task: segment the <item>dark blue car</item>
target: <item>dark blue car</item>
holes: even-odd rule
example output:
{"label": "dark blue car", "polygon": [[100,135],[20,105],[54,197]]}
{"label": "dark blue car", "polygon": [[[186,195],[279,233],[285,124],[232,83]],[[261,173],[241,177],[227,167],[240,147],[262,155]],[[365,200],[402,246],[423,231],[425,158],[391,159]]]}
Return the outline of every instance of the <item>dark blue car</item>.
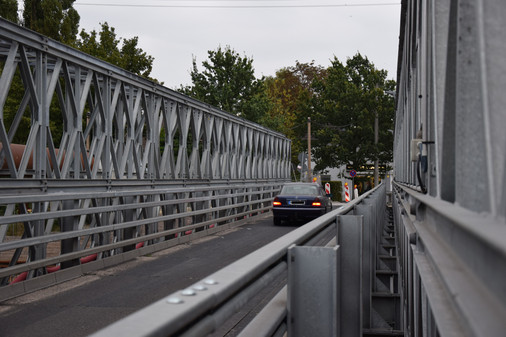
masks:
{"label": "dark blue car", "polygon": [[279,194],[273,199],[273,213],[274,225],[280,225],[282,221],[301,222],[307,222],[316,218],[332,210],[332,203],[328,194],[327,196],[321,186],[315,183],[289,183],[284,185]]}

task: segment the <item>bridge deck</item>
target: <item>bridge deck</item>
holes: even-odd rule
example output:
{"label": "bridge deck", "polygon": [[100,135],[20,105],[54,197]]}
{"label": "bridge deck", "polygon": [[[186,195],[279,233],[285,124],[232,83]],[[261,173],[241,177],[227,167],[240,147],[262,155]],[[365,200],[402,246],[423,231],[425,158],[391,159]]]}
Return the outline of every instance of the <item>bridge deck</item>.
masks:
{"label": "bridge deck", "polygon": [[[3,302],[0,308],[0,320],[9,324],[0,324],[0,336],[25,336],[29,335],[46,336],[86,336],[155,301],[187,286],[260,247],[294,229],[288,226],[274,227],[270,216],[228,231],[197,240],[190,243],[134,260],[123,265],[91,273],[75,280],[11,300]],[[253,308],[247,308],[243,315]]]}

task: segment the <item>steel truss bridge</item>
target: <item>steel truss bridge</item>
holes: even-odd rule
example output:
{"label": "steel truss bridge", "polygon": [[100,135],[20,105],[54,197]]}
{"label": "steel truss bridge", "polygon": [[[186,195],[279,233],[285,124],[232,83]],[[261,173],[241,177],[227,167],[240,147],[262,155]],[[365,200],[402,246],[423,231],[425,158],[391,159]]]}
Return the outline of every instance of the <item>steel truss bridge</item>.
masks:
{"label": "steel truss bridge", "polygon": [[[376,336],[504,336],[506,329],[506,148],[506,94],[506,2],[498,0],[402,0],[401,16],[393,181],[386,181],[358,199],[299,228],[270,244],[184,289],[168,296],[98,332],[94,336],[208,336],[263,289],[285,278],[286,284],[241,332],[239,336]],[[199,190],[200,196],[179,186],[177,192],[160,193],[160,186],[138,178],[136,173],[155,174],[170,171],[143,165],[142,157],[149,158],[144,140],[126,152],[135,163],[130,170],[117,159],[116,133],[110,136],[109,155],[100,154],[90,158],[95,145],[86,147],[86,138],[101,135],[100,131],[76,131],[74,144],[64,150],[74,156],[67,165],[65,157],[49,145],[38,152],[47,165],[34,164],[32,176],[38,174],[37,165],[62,168],[51,171],[51,179],[15,179],[29,171],[27,153],[18,169],[10,169],[3,185],[10,195],[1,199],[6,213],[1,219],[18,219],[27,233],[18,242],[27,242],[34,252],[51,237],[78,245],[79,249],[60,255],[78,259],[98,250],[100,260],[80,265],[81,269],[93,263],[105,265],[114,258],[173,241],[170,235],[179,234],[178,240],[188,237],[182,230],[198,226],[197,216],[222,211],[221,204],[206,204],[210,196],[235,209],[230,217],[263,210],[277,184],[288,177],[287,160],[290,145],[283,137],[265,130],[262,155],[244,166],[231,164],[245,180],[241,191],[230,189],[219,174],[221,192]],[[33,50],[44,55],[48,52],[27,44],[25,36],[41,37],[1,22],[4,26],[24,34],[16,39],[6,35],[1,41],[18,41],[4,49],[7,70],[18,64],[33,77],[32,57],[23,50]],[[48,276],[36,276],[34,271],[59,260],[30,260],[25,264],[8,267],[16,273],[29,270],[34,281]],[[79,178],[60,180],[56,174],[78,172],[90,186],[78,202],[72,192]],[[164,224],[178,217],[192,216],[191,225],[180,224],[158,232],[148,230],[153,221]],[[72,115],[82,110],[70,107],[83,99],[66,99],[65,93],[76,87],[72,84],[69,89],[55,89]],[[61,219],[61,232],[37,236],[54,218]],[[62,60],[62,79],[49,76],[42,83],[65,83],[72,73]],[[191,158],[182,171],[179,155],[172,172],[198,174]],[[85,177],[104,171],[108,166],[110,175],[121,173],[126,177],[96,180]],[[90,120],[103,121],[102,107],[86,102],[91,108]],[[27,104],[34,104],[38,88],[34,83],[28,93]],[[55,278],[64,277],[80,267],[76,266],[53,273]],[[25,194],[37,208],[30,215],[24,205]],[[202,232],[211,231],[216,218],[202,222]],[[238,141],[255,153],[260,142]],[[94,103],[105,92],[100,88],[87,99]],[[132,249],[116,256],[117,247],[125,243]],[[10,83],[14,77],[4,70],[0,81]],[[13,161],[13,150],[3,150],[5,161]],[[123,188],[128,183],[144,191],[139,198],[133,189]],[[99,88],[102,82],[91,74],[90,85]],[[88,212],[93,215],[88,225],[81,225]],[[118,114],[133,114],[134,109],[124,108]],[[2,138],[9,137],[2,119]],[[135,120],[134,115],[124,119],[124,126]],[[146,247],[134,249],[139,242],[148,242]],[[116,92],[111,84],[111,103]],[[159,119],[167,111],[160,107]],[[138,103],[146,111],[150,105]],[[149,218],[149,211],[160,212]],[[168,185],[171,179],[159,181]],[[16,284],[3,289],[16,289]],[[2,106],[6,96],[1,94]]]}
{"label": "steel truss bridge", "polygon": [[290,140],[278,133],[205,104],[130,73],[4,20],[0,20],[0,259],[8,266],[0,270],[0,298],[8,298],[77,276],[87,271],[117,263],[240,223],[237,221],[269,211],[272,197],[283,182],[290,178]]}
{"label": "steel truss bridge", "polygon": [[[287,284],[239,335],[243,337],[272,336],[343,336],[504,336],[506,329],[506,136],[504,130],[506,123],[506,2],[475,0],[402,0],[394,152],[394,179],[392,184],[382,184],[361,198],[298,229],[269,245],[183,290],[175,293],[99,332],[94,336],[125,335],[157,335],[206,336],[262,287],[270,287],[277,274],[286,276]],[[322,240],[328,233],[335,238]]]}

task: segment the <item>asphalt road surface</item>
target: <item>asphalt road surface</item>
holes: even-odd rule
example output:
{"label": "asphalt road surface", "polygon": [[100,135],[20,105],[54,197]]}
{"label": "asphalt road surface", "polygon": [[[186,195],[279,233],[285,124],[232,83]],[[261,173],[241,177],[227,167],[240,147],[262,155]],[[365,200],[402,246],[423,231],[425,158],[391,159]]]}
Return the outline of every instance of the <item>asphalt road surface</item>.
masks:
{"label": "asphalt road surface", "polygon": [[[52,336],[86,336],[176,291],[183,289],[253,251],[282,236],[295,228],[287,226],[273,227],[271,216],[239,227],[141,258],[121,265],[89,274],[72,281],[14,299],[0,303],[0,336]],[[218,334],[226,335],[226,331]]]}

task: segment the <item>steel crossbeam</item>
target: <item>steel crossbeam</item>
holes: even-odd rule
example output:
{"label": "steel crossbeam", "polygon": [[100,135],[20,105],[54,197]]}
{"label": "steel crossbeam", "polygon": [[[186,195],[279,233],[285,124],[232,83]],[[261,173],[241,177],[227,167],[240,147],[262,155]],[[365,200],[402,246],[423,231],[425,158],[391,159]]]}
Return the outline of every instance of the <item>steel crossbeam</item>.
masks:
{"label": "steel crossbeam", "polygon": [[[47,255],[47,246],[61,239],[63,244],[60,255],[86,256],[86,250],[92,248],[99,251],[100,258],[131,250],[137,244],[150,245],[180,233],[175,228],[191,225],[188,230],[202,230],[213,224],[218,225],[269,210],[269,201],[282,183],[290,178],[290,140],[281,134],[215,108],[99,60],[0,18],[0,236],[0,254],[10,267],[2,270],[3,284],[9,283],[18,271],[28,271],[27,279],[46,274],[43,261],[50,258],[59,263],[65,259]],[[98,246],[116,247],[102,252]],[[37,269],[27,268],[31,262],[37,264]],[[23,259],[26,267],[14,266]]]}

